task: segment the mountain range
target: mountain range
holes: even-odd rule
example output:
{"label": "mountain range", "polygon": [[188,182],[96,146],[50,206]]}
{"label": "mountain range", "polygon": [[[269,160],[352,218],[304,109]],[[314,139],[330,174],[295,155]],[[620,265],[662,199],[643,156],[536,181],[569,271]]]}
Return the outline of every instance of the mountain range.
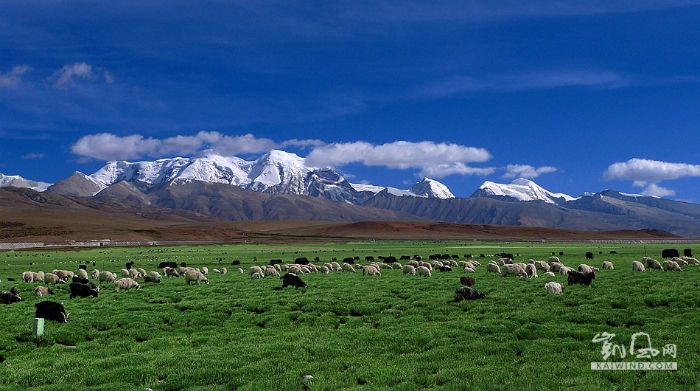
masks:
{"label": "mountain range", "polygon": [[465,224],[489,224],[582,230],[644,230],[663,231],[682,237],[700,237],[700,205],[654,197],[626,194],[611,190],[584,194],[577,197],[548,191],[530,180],[519,178],[507,185],[486,181],[468,198],[456,198],[444,184],[426,177],[407,190],[372,185],[351,183],[331,168],[307,167],[302,157],[275,149],[253,161],[214,155],[138,162],[112,161],[93,174],[87,175],[77,172],[53,185],[0,175],[0,186],[23,187],[63,196],[86,198],[98,203],[136,209],[147,207],[195,213],[199,216],[230,220],[308,220],[350,222],[374,220],[435,221]]}

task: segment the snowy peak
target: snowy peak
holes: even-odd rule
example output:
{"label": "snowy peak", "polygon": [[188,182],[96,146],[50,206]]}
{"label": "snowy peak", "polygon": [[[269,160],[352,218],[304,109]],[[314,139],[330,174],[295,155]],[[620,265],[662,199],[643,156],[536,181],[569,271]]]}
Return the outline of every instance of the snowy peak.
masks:
{"label": "snowy peak", "polygon": [[307,195],[358,204],[364,201],[368,197],[385,189],[395,195],[445,199],[454,197],[447,187],[436,181],[426,178],[409,190],[403,190],[367,185],[353,185],[331,168],[319,168],[306,166],[305,159],[295,154],[279,150],[271,150],[254,161],[248,161],[235,157],[228,157],[210,154],[201,157],[164,159],[138,162],[112,161],[89,177],[106,187],[121,181],[155,184],[186,180],[196,180],[211,183],[228,184],[247,189],[274,195],[286,194]]}
{"label": "snowy peak", "polygon": [[17,175],[11,176],[4,175],[0,173],[0,188],[10,186],[22,188],[29,188],[40,192],[45,190],[52,184],[43,182],[29,180]]}
{"label": "snowy peak", "polygon": [[488,181],[484,182],[479,188],[471,197],[508,197],[520,201],[541,201],[553,204],[558,204],[577,199],[562,193],[553,193],[541,187],[534,182],[530,180],[522,178],[517,178],[509,184],[500,184]]}
{"label": "snowy peak", "polygon": [[410,190],[410,192],[418,196],[429,198],[436,198],[443,199],[456,198],[447,187],[443,184],[437,181],[430,179],[426,177],[419,182],[414,185]]}

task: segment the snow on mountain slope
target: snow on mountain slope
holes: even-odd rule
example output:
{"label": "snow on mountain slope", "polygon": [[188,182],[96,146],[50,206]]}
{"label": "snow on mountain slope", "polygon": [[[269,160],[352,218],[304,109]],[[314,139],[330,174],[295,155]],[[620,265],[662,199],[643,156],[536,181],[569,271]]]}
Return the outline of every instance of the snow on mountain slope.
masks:
{"label": "snow on mountain slope", "polygon": [[[329,168],[309,167],[305,165],[305,160],[295,154],[273,149],[254,161],[246,161],[237,157],[227,157],[215,155],[209,155],[193,158],[178,158],[139,162],[111,161],[89,177],[107,186],[123,180],[130,182],[138,181],[155,184],[185,179],[199,180],[204,182],[229,184],[248,189],[275,195],[282,194],[293,194],[318,196],[335,200],[355,203],[366,199],[366,192],[376,193],[386,188],[377,186],[351,184],[335,171]],[[389,189],[392,194],[410,196],[444,198],[454,198],[452,194],[442,183],[426,178],[409,190]]]}
{"label": "snow on mountain slope", "polygon": [[571,201],[577,198],[561,193],[553,193],[541,187],[534,182],[523,178],[517,178],[509,184],[500,184],[488,181],[484,182],[474,194],[472,197],[479,196],[501,196],[510,197],[519,201],[543,201],[548,203],[557,204],[562,201]]}
{"label": "snow on mountain slope", "polygon": [[43,182],[29,180],[17,175],[11,176],[4,175],[0,173],[0,188],[9,186],[25,188],[30,188],[37,191],[44,191],[52,184]]}

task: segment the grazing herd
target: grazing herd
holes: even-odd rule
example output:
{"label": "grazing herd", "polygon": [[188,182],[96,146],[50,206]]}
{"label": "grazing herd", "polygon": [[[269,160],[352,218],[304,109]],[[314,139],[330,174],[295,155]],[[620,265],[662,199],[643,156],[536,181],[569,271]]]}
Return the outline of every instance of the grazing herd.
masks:
{"label": "grazing herd", "polygon": [[[55,294],[51,287],[68,283],[69,299],[96,297],[100,294],[100,284],[105,283],[113,284],[115,292],[132,289],[140,289],[144,283],[159,283],[163,276],[170,278],[182,276],[186,285],[209,283],[207,267],[198,268],[187,267],[183,262],[179,267],[173,262],[162,262],[157,266],[163,272],[154,271],[148,272],[141,268],[136,268],[133,262],[128,262],[125,268],[116,273],[94,269],[88,276],[86,265],[81,265],[75,273],[69,270],[37,271],[26,271],[22,273],[22,281],[26,283],[42,283],[34,289],[35,295],[41,297]],[[381,269],[398,269],[403,275],[430,278],[434,271],[449,272],[460,270],[466,274],[475,273],[482,264],[477,260],[432,259],[427,263],[419,256],[401,257],[402,264],[394,257],[380,257],[380,261],[366,258],[370,263],[366,265],[356,263],[360,258],[345,258],[341,264],[334,260],[319,266],[305,258],[299,258],[292,264],[282,264],[282,260],[272,260],[269,265],[260,266],[254,265],[249,268],[250,279],[279,278],[283,287],[308,288],[300,276],[306,273],[328,274],[332,272],[356,273],[362,268],[362,276],[382,277]],[[531,259],[527,262],[515,262],[513,254],[503,254],[485,264],[486,274],[494,274],[505,277],[531,278],[565,276],[568,285],[592,286],[600,269],[583,263],[576,268],[565,266],[554,253],[547,261]],[[632,272],[642,272],[653,270],[683,272],[682,266],[700,264],[687,249],[682,255],[664,250],[665,254],[675,255],[662,263],[648,256],[632,262]],[[46,300],[36,304],[35,316],[65,324],[68,318],[62,303]],[[460,279],[460,286],[455,289],[454,302],[482,299],[486,296],[475,289],[476,278],[464,274]],[[9,292],[0,291],[0,303],[9,304],[23,301],[14,286]],[[564,286],[559,282],[547,281],[543,287],[548,294],[564,295]],[[602,270],[614,270],[613,262],[602,261]],[[227,274],[226,268],[213,269],[214,273]],[[587,261],[594,258],[589,251],[586,255]],[[245,273],[240,267],[238,273]]]}

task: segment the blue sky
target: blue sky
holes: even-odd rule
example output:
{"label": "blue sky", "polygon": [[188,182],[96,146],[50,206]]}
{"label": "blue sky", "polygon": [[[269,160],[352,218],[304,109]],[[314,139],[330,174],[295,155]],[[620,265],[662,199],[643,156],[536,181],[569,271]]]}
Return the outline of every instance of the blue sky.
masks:
{"label": "blue sky", "polygon": [[457,197],[467,197],[486,180],[502,183],[524,176],[552,191],[573,195],[609,189],[700,203],[700,158],[698,152],[700,119],[700,1],[546,1],[511,0],[477,1],[305,1],[285,0],[109,2],[28,0],[0,2],[0,173],[53,183],[77,171],[91,175],[111,159],[134,161],[217,152],[251,160],[274,148],[296,153],[315,165],[334,167],[351,181],[406,188],[426,176],[444,182]]}

